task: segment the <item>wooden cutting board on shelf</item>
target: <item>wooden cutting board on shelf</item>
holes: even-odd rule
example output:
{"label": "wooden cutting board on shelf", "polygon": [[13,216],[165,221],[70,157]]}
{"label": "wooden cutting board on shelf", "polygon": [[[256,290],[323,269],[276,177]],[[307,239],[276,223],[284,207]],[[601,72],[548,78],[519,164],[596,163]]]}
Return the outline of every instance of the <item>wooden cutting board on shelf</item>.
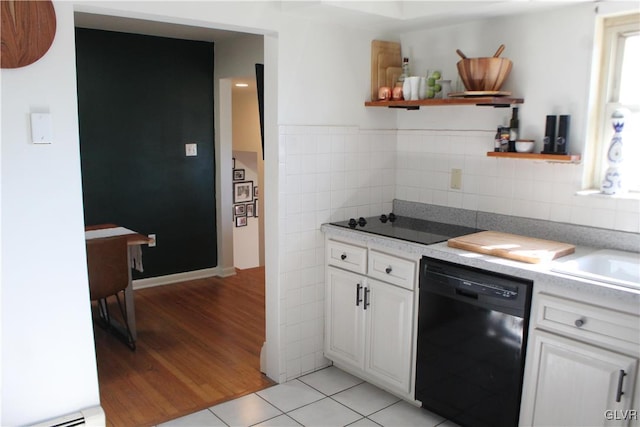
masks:
{"label": "wooden cutting board on shelf", "polygon": [[[402,64],[401,49],[401,43],[377,40],[373,40],[371,47],[371,100],[378,100],[378,89],[383,86],[393,88],[395,81],[393,79],[399,68],[401,73]],[[397,79],[397,74],[395,77]]]}
{"label": "wooden cutting board on shelf", "polygon": [[575,246],[570,244],[500,232],[492,231],[485,231],[454,238],[448,240],[448,246],[461,249],[534,264],[552,260],[575,252]]}

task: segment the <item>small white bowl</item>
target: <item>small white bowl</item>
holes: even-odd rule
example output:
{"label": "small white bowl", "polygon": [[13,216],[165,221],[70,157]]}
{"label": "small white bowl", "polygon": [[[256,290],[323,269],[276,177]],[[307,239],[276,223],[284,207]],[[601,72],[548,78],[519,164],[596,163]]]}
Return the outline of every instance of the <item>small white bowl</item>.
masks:
{"label": "small white bowl", "polygon": [[515,146],[516,152],[525,153],[529,153],[533,152],[535,145],[535,144],[534,140],[517,140],[515,144]]}

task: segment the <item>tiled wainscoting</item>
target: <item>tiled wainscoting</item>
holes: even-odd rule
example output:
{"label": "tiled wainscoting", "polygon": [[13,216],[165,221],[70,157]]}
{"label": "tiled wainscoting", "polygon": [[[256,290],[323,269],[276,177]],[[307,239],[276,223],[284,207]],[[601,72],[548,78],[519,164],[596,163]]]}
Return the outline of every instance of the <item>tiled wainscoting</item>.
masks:
{"label": "tiled wainscoting", "polygon": [[329,365],[322,352],[324,324],[324,242],[320,227],[322,223],[391,211],[395,188],[396,131],[360,131],[355,127],[282,126],[280,130],[280,246],[280,258],[281,336],[285,371],[283,376],[288,380]]}
{"label": "tiled wainscoting", "polygon": [[[486,153],[493,150],[494,132],[482,131],[444,131],[414,130],[397,132],[396,199],[494,213],[631,232],[640,233],[640,200],[636,199],[575,195],[581,189],[584,164],[554,163],[537,160],[487,157]],[[462,169],[462,189],[450,189],[451,169]]]}
{"label": "tiled wainscoting", "polygon": [[[324,242],[320,227],[322,223],[391,212],[394,199],[433,205],[549,221],[636,233],[640,232],[640,201],[634,199],[578,196],[575,191],[580,190],[584,165],[487,157],[486,153],[493,149],[493,132],[474,130],[362,130],[355,126],[281,126],[279,130],[280,273],[281,379],[289,380],[327,366],[328,362],[323,356],[324,290]],[[451,169],[462,169],[462,185],[460,190],[450,188]]]}

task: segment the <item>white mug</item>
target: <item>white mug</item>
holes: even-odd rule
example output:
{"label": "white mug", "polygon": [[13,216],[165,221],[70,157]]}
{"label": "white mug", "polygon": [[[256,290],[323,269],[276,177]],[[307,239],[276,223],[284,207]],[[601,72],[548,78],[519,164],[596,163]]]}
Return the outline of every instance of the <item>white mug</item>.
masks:
{"label": "white mug", "polygon": [[418,98],[422,100],[426,98],[427,85],[427,81],[426,77],[420,77],[419,90]]}
{"label": "white mug", "polygon": [[[408,78],[410,85],[410,99],[413,100],[418,100],[419,98],[419,89],[420,77],[418,76],[411,76],[413,77],[408,77]],[[407,98],[405,95],[405,99]]]}
{"label": "white mug", "polygon": [[403,96],[404,100],[410,100],[412,96],[411,84],[410,83],[409,77],[405,77],[402,88]]}

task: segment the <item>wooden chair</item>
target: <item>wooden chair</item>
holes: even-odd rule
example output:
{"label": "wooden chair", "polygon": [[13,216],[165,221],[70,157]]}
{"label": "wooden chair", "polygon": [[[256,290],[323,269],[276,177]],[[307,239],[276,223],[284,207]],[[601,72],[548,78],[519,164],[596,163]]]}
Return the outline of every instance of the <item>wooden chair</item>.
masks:
{"label": "wooden chair", "polygon": [[[99,320],[102,324],[113,332],[119,333],[120,337],[126,341],[131,350],[135,350],[135,342],[133,338],[127,321],[126,310],[126,300],[121,302],[119,295],[129,284],[129,274],[127,241],[124,236],[86,240],[88,275],[91,301],[97,301]],[[109,311],[107,297],[115,296],[121,315],[125,331],[119,331],[113,323]]]}

